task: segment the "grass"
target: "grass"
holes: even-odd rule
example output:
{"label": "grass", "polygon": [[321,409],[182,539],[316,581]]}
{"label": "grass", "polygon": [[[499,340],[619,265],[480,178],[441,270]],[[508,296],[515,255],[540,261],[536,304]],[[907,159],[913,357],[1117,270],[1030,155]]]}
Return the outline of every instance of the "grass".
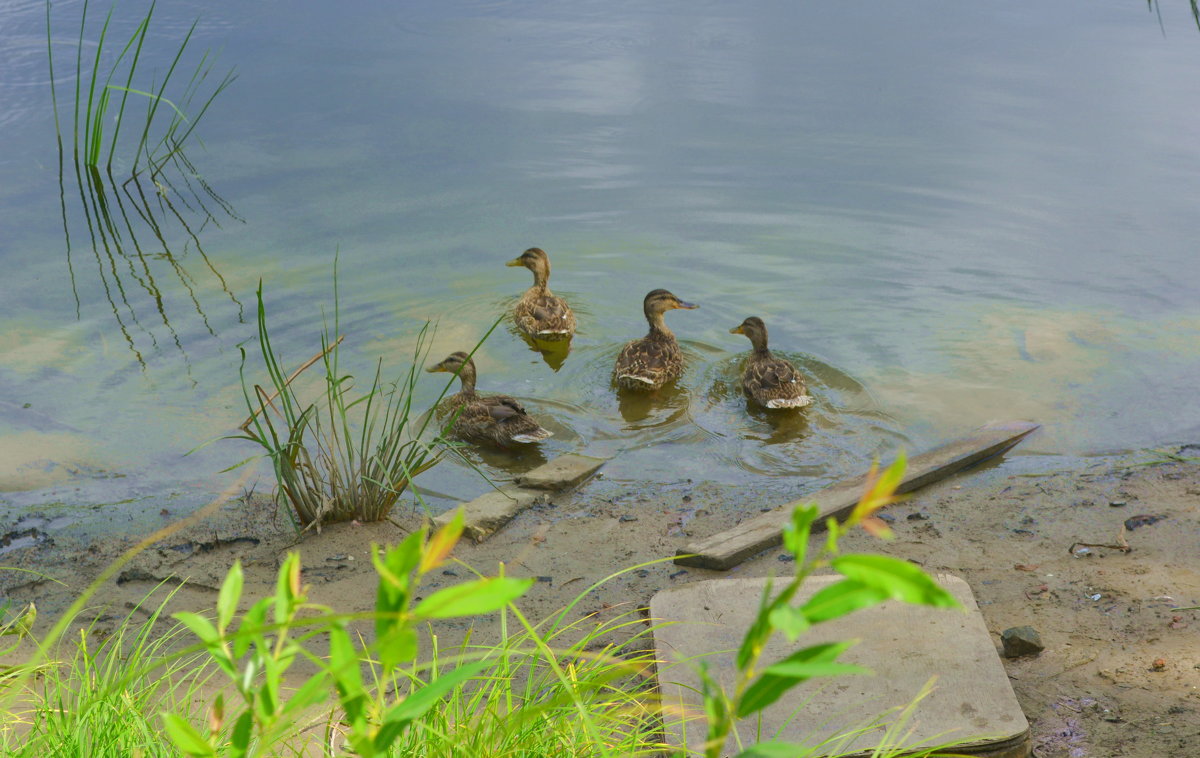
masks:
{"label": "grass", "polygon": [[[391,382],[383,379],[381,358],[366,390],[355,390],[353,376],[343,372],[339,362],[340,340],[332,338],[327,323],[323,332],[319,360],[322,370],[315,402],[305,399],[287,374],[270,338],[261,282],[257,294],[258,345],[271,392],[258,384],[248,385],[245,373],[245,352],[243,348],[242,383],[250,418],[244,433],[230,438],[247,440],[259,446],[271,461],[277,480],[277,496],[288,504],[301,528],[319,528],[322,524],[355,519],[370,522],[385,520],[415,477],[437,464],[451,447],[438,427],[432,439],[425,439],[434,414],[417,414],[413,404],[416,384],[429,347],[429,323],[418,332],[411,361]],[[334,333],[338,331],[337,275],[335,266]]]}
{"label": "grass", "polygon": [[173,747],[163,741],[158,711],[164,708],[198,717],[205,701],[202,691],[216,669],[200,650],[182,656],[173,652],[185,645],[182,626],[172,622],[157,628],[172,591],[142,619],[140,606],[121,619],[111,637],[103,635],[94,623],[79,629],[78,637],[59,642],[52,650],[42,650],[45,659],[25,681],[10,679],[0,732],[0,748],[6,756],[164,756],[176,755]]}

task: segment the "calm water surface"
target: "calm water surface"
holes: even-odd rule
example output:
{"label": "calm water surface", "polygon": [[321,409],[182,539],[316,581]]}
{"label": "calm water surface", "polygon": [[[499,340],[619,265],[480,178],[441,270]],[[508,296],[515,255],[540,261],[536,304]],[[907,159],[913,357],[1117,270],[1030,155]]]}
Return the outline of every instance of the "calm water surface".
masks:
{"label": "calm water surface", "polygon": [[[143,73],[161,73],[197,13],[196,53],[210,47],[239,77],[206,114],[187,153],[198,174],[166,187],[127,185],[107,198],[121,239],[89,227],[90,201],[70,171],[60,188],[42,3],[0,0],[0,264],[0,512],[56,511],[121,523],[194,508],[230,477],[215,473],[253,452],[233,442],[184,453],[228,432],[246,415],[237,376],[240,344],[254,337],[255,286],[263,280],[275,343],[292,366],[317,350],[323,310],[331,315],[333,255],[340,250],[341,325],[347,366],[366,374],[377,357],[399,372],[424,321],[437,321],[432,360],[471,345],[530,282],[527,272],[502,265],[530,245],[545,247],[555,265],[551,285],[577,307],[581,328],[565,361],[548,363],[502,326],[478,353],[480,388],[519,395],[557,434],[540,452],[477,459],[497,477],[568,450],[617,455],[610,478],[776,483],[782,495],[858,471],[874,455],[902,446],[917,450],[995,419],[1034,419],[1047,427],[1023,452],[1075,455],[1193,440],[1200,434],[1198,288],[1200,223],[1200,38],[1186,2],[1163,2],[1160,18],[1139,2],[892,3],[343,3],[313,7],[266,3],[171,3],[157,9]],[[619,399],[607,385],[612,360],[623,341],[643,333],[641,296],[661,286],[702,307],[667,315],[692,358],[679,390],[649,404]],[[736,375],[749,343],[727,330],[751,314],[765,318],[775,347],[803,367],[818,401],[809,411],[780,418],[745,406]],[[73,59],[82,3],[57,1],[52,8],[60,113],[75,85]],[[422,478],[429,490],[469,498],[482,488],[463,466],[445,465]],[[110,33],[128,35],[145,6],[120,4]],[[431,402],[442,385],[426,376],[421,397]],[[119,151],[113,173],[123,181],[130,158]],[[85,38],[85,58],[95,54],[98,25]]]}

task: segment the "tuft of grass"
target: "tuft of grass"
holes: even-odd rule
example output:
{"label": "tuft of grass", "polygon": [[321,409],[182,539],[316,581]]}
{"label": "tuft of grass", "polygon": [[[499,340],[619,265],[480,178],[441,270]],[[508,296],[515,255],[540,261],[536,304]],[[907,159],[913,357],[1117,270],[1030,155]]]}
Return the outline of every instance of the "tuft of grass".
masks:
{"label": "tuft of grass", "polygon": [[[320,363],[323,370],[316,402],[303,399],[293,384],[271,342],[261,281],[257,291],[259,349],[272,392],[257,384],[249,387],[245,374],[246,352],[242,349],[242,385],[250,417],[244,433],[229,438],[247,440],[261,447],[272,463],[277,480],[276,496],[288,504],[301,528],[319,528],[322,524],[352,520],[372,522],[387,519],[396,502],[417,476],[437,464],[451,447],[440,428],[431,440],[424,439],[434,414],[417,415],[413,406],[415,386],[429,348],[429,323],[419,331],[410,364],[392,381],[384,381],[380,358],[370,383],[363,391],[356,391],[353,376],[342,372],[339,363],[340,338],[332,339],[327,323],[322,333]],[[337,276],[335,264],[334,332],[338,330]]]}
{"label": "tuft of grass", "polygon": [[166,756],[177,755],[161,734],[159,711],[165,708],[200,717],[206,698],[201,694],[216,670],[210,658],[197,650],[183,655],[174,651],[184,646],[183,633],[187,630],[180,624],[162,620],[163,609],[175,591],[147,610],[148,596],[119,622],[112,636],[104,636],[94,623],[79,629],[78,637],[59,640],[52,650],[41,650],[45,659],[32,670],[16,671],[0,682],[0,688],[11,687],[0,709],[0,753],[15,758],[66,755],[115,756],[119,755]]}

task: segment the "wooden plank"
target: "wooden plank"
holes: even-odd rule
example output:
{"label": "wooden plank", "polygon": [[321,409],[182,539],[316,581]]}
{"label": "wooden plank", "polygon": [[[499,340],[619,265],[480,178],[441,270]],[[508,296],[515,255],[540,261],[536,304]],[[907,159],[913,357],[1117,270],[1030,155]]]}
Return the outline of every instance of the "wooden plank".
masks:
{"label": "wooden plank", "polygon": [[[787,504],[750,519],[731,529],[708,538],[691,543],[678,551],[674,562],[678,565],[726,571],[762,551],[781,545],[781,531],[797,503],[816,502],[820,507],[821,521],[830,516],[841,518],[849,513],[863,493],[866,485],[866,474],[853,479],[833,485],[799,501]],[[1025,422],[1009,422],[987,425],[972,435],[935,448],[909,459],[905,475],[898,489],[899,493],[910,492],[940,480],[988,458],[1004,453],[1038,428],[1037,424]]]}

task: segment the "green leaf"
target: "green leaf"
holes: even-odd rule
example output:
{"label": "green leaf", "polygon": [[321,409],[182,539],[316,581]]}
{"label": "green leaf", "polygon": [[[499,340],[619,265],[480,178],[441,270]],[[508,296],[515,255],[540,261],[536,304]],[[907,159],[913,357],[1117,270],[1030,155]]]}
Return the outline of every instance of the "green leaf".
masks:
{"label": "green leaf", "polygon": [[293,552],[288,554],[278,572],[276,591],[274,599],[275,605],[275,623],[284,624],[289,620],[301,598],[300,575],[300,557],[298,553]]}
{"label": "green leaf", "polygon": [[401,663],[412,660],[418,653],[418,639],[416,631],[409,626],[391,628],[386,635],[378,639],[376,646],[379,653],[381,663],[386,671],[390,671],[393,667]]}
{"label": "green leaf", "polygon": [[266,617],[272,602],[270,598],[262,598],[244,615],[233,640],[233,653],[236,658],[240,658],[248,651],[251,644],[256,640],[265,647],[262,630],[266,622]]}
{"label": "green leaf", "polygon": [[335,683],[339,698],[348,720],[352,725],[358,722],[363,713],[363,707],[366,696],[363,688],[360,670],[358,652],[348,633],[343,628],[333,627],[329,631],[329,638],[330,661],[328,670]]}
{"label": "green leaf", "polygon": [[793,642],[811,626],[808,620],[800,609],[789,605],[784,605],[770,610],[769,619],[771,627],[784,633],[789,641]]}
{"label": "green leaf", "polygon": [[811,533],[811,528],[820,513],[816,505],[807,506],[798,506],[793,509],[790,522],[783,528],[783,542],[785,547],[794,557],[798,569],[803,566],[806,557],[809,537]]}
{"label": "green leaf", "polygon": [[399,545],[391,548],[381,555],[378,549],[373,550],[372,559],[379,577],[377,588],[376,611],[375,625],[377,638],[381,639],[388,635],[391,629],[400,621],[399,616],[406,610],[409,599],[411,580],[410,574],[419,564],[424,536],[424,530],[419,530],[408,537]]}
{"label": "green leaf", "polygon": [[876,605],[889,598],[887,593],[877,588],[864,585],[849,579],[845,579],[820,589],[799,609],[808,621],[813,624],[841,617],[858,610]]}
{"label": "green leaf", "polygon": [[816,748],[803,746],[798,744],[770,741],[768,742],[761,742],[737,754],[734,758],[807,758],[814,755]]}
{"label": "green leaf", "polygon": [[480,661],[460,666],[447,673],[443,674],[411,694],[387,711],[374,742],[375,750],[385,751],[413,720],[421,716],[434,706],[440,703],[444,695],[463,682],[475,676],[491,664],[487,661]]}
{"label": "green leaf", "polygon": [[770,597],[772,590],[773,580],[768,577],[760,597],[758,610],[752,623],[745,633],[735,659],[736,669],[745,670],[749,665],[760,653],[772,631],[770,619],[770,615],[772,608]]}
{"label": "green leaf", "polygon": [[193,726],[180,716],[164,712],[162,715],[167,733],[181,752],[193,758],[211,758],[217,754],[209,743]]}
{"label": "green leaf", "polygon": [[247,754],[252,734],[253,718],[250,710],[246,710],[238,717],[230,734],[231,758],[240,758]]}
{"label": "green leaf", "polygon": [[910,603],[938,607],[960,607],[958,601],[920,568],[908,562],[887,556],[851,554],[835,558],[832,562],[833,568],[850,579],[884,593],[890,598]]}
{"label": "green leaf", "polygon": [[235,612],[242,592],[244,576],[240,561],[236,561],[229,570],[220,590],[217,605],[218,618],[217,628],[223,633],[231,621]]}
{"label": "green leaf", "polygon": [[174,618],[182,623],[209,647],[217,647],[220,642],[220,634],[208,619],[198,614],[190,612],[180,612],[173,614]]}
{"label": "green leaf", "polygon": [[852,664],[833,662],[790,662],[785,660],[771,666],[764,670],[764,674],[769,674],[793,678],[800,680],[806,680],[810,678],[849,675],[865,675],[873,673],[870,669]]}
{"label": "green leaf", "polygon": [[485,614],[499,609],[523,595],[531,587],[535,580],[531,578],[492,577],[462,583],[439,591],[423,601],[414,611],[414,615],[423,619],[449,618]]}
{"label": "green leaf", "polygon": [[770,673],[778,667],[799,671],[803,670],[800,664],[819,664],[831,663],[843,652],[855,643],[851,641],[825,643],[798,650],[781,661],[768,668],[761,677],[746,689],[737,705],[737,718],[745,718],[776,702],[785,692],[809,678],[809,675],[797,675]]}

